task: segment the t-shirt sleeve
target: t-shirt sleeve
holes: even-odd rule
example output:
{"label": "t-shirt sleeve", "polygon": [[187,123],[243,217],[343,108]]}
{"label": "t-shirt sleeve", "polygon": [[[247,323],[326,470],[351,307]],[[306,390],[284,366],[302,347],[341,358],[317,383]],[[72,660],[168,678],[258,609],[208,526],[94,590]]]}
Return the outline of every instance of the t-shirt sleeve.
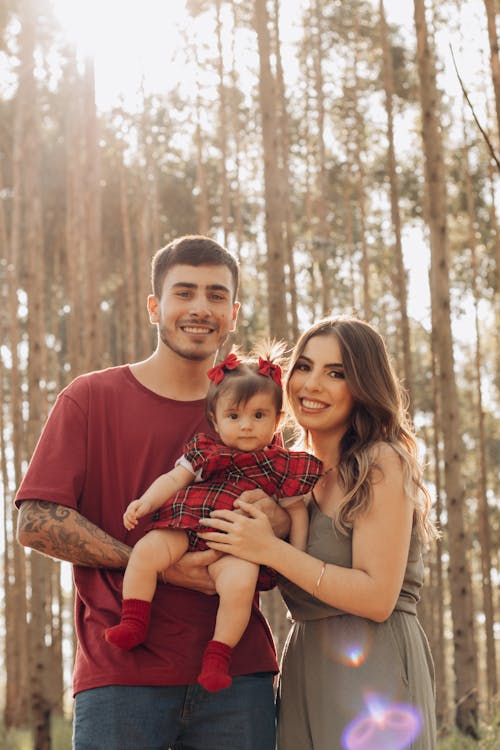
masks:
{"label": "t-shirt sleeve", "polygon": [[200,469],[197,471],[194,469],[192,464],[184,453],[180,458],[176,460],[175,465],[176,466],[180,465],[185,469],[194,475],[192,482],[198,482],[202,481],[202,470]]}
{"label": "t-shirt sleeve", "polygon": [[289,459],[289,470],[280,490],[280,495],[289,497],[301,495],[306,493],[315,485],[323,470],[323,466],[321,461],[310,454],[303,452],[291,452]]}
{"label": "t-shirt sleeve", "polygon": [[86,471],[87,419],[83,409],[70,395],[63,391],[59,394],[46,422],[14,501],[18,507],[22,500],[41,500],[53,502],[77,509]]}

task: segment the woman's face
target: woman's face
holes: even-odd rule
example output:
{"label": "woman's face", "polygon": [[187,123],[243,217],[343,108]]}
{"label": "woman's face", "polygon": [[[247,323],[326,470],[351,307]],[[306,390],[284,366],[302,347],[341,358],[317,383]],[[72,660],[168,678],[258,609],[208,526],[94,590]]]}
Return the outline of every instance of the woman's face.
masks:
{"label": "woman's face", "polygon": [[346,383],[340,347],[334,334],[316,335],[309,340],[297,361],[288,382],[288,394],[293,413],[300,426],[311,433],[319,431],[333,431],[342,435],[347,429],[354,404],[354,399]]}

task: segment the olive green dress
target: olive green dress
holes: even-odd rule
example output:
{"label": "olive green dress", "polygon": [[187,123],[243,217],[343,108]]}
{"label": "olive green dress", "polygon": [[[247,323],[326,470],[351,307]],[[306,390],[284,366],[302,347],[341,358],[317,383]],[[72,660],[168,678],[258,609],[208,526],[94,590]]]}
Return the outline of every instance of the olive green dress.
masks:
{"label": "olive green dress", "polygon": [[[420,543],[413,533],[403,585],[394,611],[387,621],[379,623],[344,613],[317,600],[285,579],[280,580],[280,588],[293,624],[284,649],[278,692],[278,750],[421,750],[435,750],[436,737],[433,664],[427,639],[416,616],[416,608],[424,571]],[[346,567],[352,566],[352,539],[337,532],[330,518],[322,513],[313,499],[309,505],[310,527],[307,552],[320,560]]]}

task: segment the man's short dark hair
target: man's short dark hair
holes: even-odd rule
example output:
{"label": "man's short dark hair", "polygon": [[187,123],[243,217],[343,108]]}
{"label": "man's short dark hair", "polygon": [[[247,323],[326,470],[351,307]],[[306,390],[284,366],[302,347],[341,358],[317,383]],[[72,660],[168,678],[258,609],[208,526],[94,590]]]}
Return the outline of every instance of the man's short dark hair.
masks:
{"label": "man's short dark hair", "polygon": [[222,265],[227,267],[231,273],[233,284],[233,302],[236,298],[239,281],[239,269],[237,261],[223,246],[208,237],[201,235],[187,235],[175,239],[155,253],[152,262],[152,289],[155,296],[160,298],[162,293],[164,280],[168,271],[175,265],[189,265],[193,266],[208,265]]}

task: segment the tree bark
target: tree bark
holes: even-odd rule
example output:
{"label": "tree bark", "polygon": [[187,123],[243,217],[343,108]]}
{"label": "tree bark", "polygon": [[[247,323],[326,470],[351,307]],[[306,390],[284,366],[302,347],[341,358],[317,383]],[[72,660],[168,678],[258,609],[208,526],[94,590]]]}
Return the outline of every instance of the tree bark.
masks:
{"label": "tree bark", "polygon": [[269,327],[271,338],[288,339],[288,319],[285,292],[285,261],[286,255],[283,231],[283,222],[282,199],[278,177],[278,124],[276,108],[276,86],[270,63],[271,51],[268,24],[269,23],[266,0],[255,0],[254,8],[255,28],[257,33],[259,56],[259,96],[261,115],[264,162],[265,229],[267,249],[267,281],[269,305]]}
{"label": "tree bark", "polygon": [[464,514],[465,490],[462,474],[462,451],[458,401],[451,330],[448,260],[447,211],[447,198],[444,168],[442,137],[438,115],[438,99],[435,66],[431,52],[425,12],[425,0],[414,0],[414,18],[417,37],[417,58],[422,116],[422,133],[431,253],[431,291],[432,321],[436,342],[440,406],[442,417],[444,464],[444,481],[448,519],[448,532],[450,561],[449,575],[453,624],[456,716],[456,726],[464,733],[473,737],[478,737],[477,667],[472,596],[472,582],[467,554]]}
{"label": "tree bark", "polygon": [[493,700],[498,690],[497,667],[494,628],[494,615],[491,574],[492,569],[490,521],[487,494],[488,489],[486,449],[485,418],[483,405],[482,368],[483,357],[479,313],[480,292],[478,285],[479,278],[476,239],[476,219],[472,186],[469,149],[466,142],[466,129],[464,120],[463,125],[464,146],[463,151],[463,166],[467,208],[469,223],[469,241],[471,260],[472,289],[474,305],[475,349],[474,359],[477,420],[477,496],[478,538],[480,542],[481,586],[482,591],[486,653],[486,669],[487,703],[490,711],[493,705]]}
{"label": "tree bark", "polygon": [[486,10],[490,57],[491,74],[495,98],[495,102],[497,122],[497,132],[498,142],[500,142],[500,69],[499,50],[496,23],[496,18],[497,12],[495,6],[497,0],[484,0],[485,10]]}
{"label": "tree bark", "polygon": [[387,131],[388,147],[387,154],[390,191],[391,215],[394,240],[394,252],[396,268],[395,277],[398,304],[401,322],[399,331],[403,356],[403,362],[404,384],[410,399],[409,412],[413,415],[413,382],[410,331],[407,308],[408,301],[407,286],[407,277],[404,265],[401,234],[401,220],[399,207],[400,193],[396,164],[394,137],[393,99],[394,93],[393,66],[383,0],[379,1],[381,40],[383,59],[383,72],[387,118]]}

